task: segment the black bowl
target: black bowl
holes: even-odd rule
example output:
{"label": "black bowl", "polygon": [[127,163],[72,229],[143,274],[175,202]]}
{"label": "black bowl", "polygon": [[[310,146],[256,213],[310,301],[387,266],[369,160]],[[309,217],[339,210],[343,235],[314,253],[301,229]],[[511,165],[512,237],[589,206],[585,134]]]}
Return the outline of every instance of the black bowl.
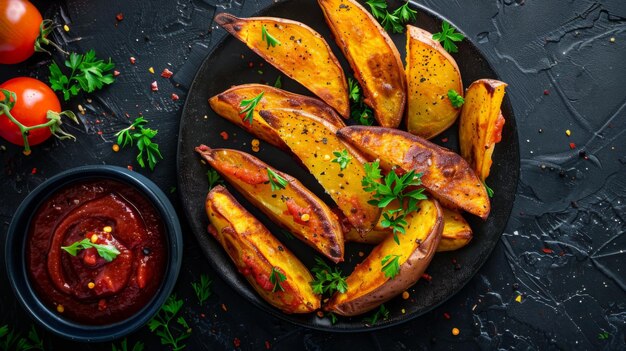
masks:
{"label": "black bowl", "polygon": [[[120,167],[97,165],[74,168],[63,172],[49,179],[29,194],[16,211],[8,230],[5,249],[6,267],[13,290],[19,302],[35,321],[56,335],[72,340],[86,342],[103,342],[120,338],[138,329],[148,322],[157,312],[173,290],[181,265],[183,242],[180,224],[175,211],[165,194],[149,179],[139,174]],[[29,227],[33,215],[39,206],[49,196],[61,188],[73,182],[91,179],[111,179],[130,185],[144,195],[154,206],[161,216],[165,228],[168,252],[167,265],[162,283],[151,300],[139,311],[127,319],[111,324],[98,326],[81,324],[62,317],[43,304],[30,282],[27,269],[25,252]]]}

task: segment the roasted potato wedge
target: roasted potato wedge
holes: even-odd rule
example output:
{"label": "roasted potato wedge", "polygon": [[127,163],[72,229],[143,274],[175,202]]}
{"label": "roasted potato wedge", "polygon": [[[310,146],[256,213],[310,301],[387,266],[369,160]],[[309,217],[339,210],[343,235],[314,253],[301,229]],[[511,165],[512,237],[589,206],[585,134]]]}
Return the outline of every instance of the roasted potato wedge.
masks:
{"label": "roasted potato wedge", "polygon": [[[360,232],[369,231],[377,221],[381,212],[379,208],[368,203],[373,198],[371,193],[365,192],[361,185],[361,181],[365,174],[362,158],[353,148],[343,142],[336,136],[337,128],[324,120],[311,116],[306,116],[294,111],[289,111],[284,110],[266,110],[260,111],[261,117],[274,129],[289,148],[302,162],[336,203],[351,224]],[[342,171],[340,164],[331,161],[336,158],[333,152],[341,152],[346,150],[351,160]]]}
{"label": "roasted potato wedge", "polygon": [[414,170],[422,174],[422,182],[424,186],[435,198],[439,198],[481,218],[486,219],[490,211],[490,202],[485,188],[479,178],[465,160],[455,153],[419,137],[403,131],[389,128],[361,126],[349,126],[339,130],[337,134],[340,138],[353,145],[369,159],[379,159],[381,167],[390,170],[393,166],[397,166],[406,171]]}
{"label": "roasted potato wedge", "polygon": [[335,37],[336,42],[343,52],[363,90],[365,98],[364,102],[373,109],[375,118],[381,126],[390,127],[398,127],[402,119],[406,102],[406,80],[400,55],[397,49],[386,32],[372,16],[355,0],[318,0],[327,22]]}
{"label": "roasted potato wedge", "polygon": [[[292,93],[273,87],[261,84],[246,84],[233,87],[209,99],[210,106],[219,115],[265,141],[282,149],[288,149],[273,129],[271,129],[263,119],[259,117],[258,111],[263,110],[281,108],[293,109],[310,113],[328,121],[339,128],[345,126],[344,122],[332,108],[320,100],[306,96]],[[242,101],[251,99],[263,93],[263,97],[259,101],[254,110],[252,123],[245,122],[240,112],[242,109],[241,105]]]}
{"label": "roasted potato wedge", "polygon": [[[247,200],[262,211],[276,223],[286,228],[295,236],[324,255],[335,263],[343,261],[344,247],[344,241],[342,229],[337,217],[324,202],[303,186],[298,180],[267,165],[257,158],[244,152],[228,149],[213,149],[201,144],[196,150],[205,160],[231,184],[244,195]],[[269,182],[268,167],[288,182],[284,188],[273,191]]]}
{"label": "roasted potato wedge", "polygon": [[[286,313],[311,313],[320,307],[320,296],[313,293],[310,283],[314,279],[307,268],[256,219],[238,203],[223,186],[216,186],[208,194],[206,204],[206,211],[211,223],[209,230],[224,248],[238,269],[264,300]],[[276,289],[270,278],[274,269],[282,273],[287,278],[279,283],[283,291]]]}
{"label": "roasted potato wedge", "polygon": [[[239,18],[227,13],[220,13],[215,18],[215,22],[231,34],[244,43],[252,50],[289,77],[297,81],[337,111],[343,118],[349,118],[350,112],[346,79],[343,71],[337,59],[324,39],[314,30],[302,23],[286,19],[267,17]],[[270,37],[278,42],[270,46]]]}
{"label": "roasted potato wedge", "polygon": [[[392,235],[385,238],[379,245],[375,247],[366,259],[358,265],[346,280],[348,287],[347,293],[335,293],[324,306],[324,310],[345,316],[354,316],[370,311],[404,291],[417,282],[424,272],[429,264],[439,243],[443,227],[443,216],[441,207],[436,200],[422,200],[419,211],[407,215],[406,234],[398,236],[400,244],[396,244]],[[382,261],[388,255],[392,257],[399,256],[399,273],[393,278],[388,278],[382,270],[383,266]]]}
{"label": "roasted potato wedge", "polygon": [[[440,242],[436,250],[437,252],[452,251],[457,250],[465,246],[469,243],[473,236],[471,228],[459,212],[442,207],[443,211],[443,230]],[[391,230],[382,227],[379,222],[376,227],[370,232],[361,234],[352,228],[344,234],[346,242],[357,242],[367,244],[378,244],[383,241],[386,237],[392,235]]]}
{"label": "roasted potato wedge", "polygon": [[490,79],[482,79],[472,83],[465,93],[465,103],[462,108],[459,129],[459,140],[461,155],[476,172],[482,181],[488,177],[492,163],[492,156],[496,143],[501,141],[502,131],[505,121],[500,109],[505,93],[506,83]]}
{"label": "roasted potato wedge", "polygon": [[449,90],[454,89],[458,94],[463,95],[463,86],[459,69],[454,59],[441,45],[438,41],[432,39],[432,34],[422,29],[409,25],[407,25],[407,41],[406,74],[408,87],[407,128],[410,133],[429,139],[439,134],[451,126],[455,121],[460,111],[452,105],[448,96]]}

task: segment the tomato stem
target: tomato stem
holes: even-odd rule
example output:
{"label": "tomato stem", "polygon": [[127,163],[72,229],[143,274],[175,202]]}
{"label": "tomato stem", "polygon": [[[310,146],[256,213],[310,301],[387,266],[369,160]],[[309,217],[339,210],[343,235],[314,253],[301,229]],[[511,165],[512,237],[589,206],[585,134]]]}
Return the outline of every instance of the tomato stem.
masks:
{"label": "tomato stem", "polygon": [[69,53],[61,48],[58,44],[48,39],[47,37],[52,31],[56,26],[52,20],[44,19],[40,25],[40,33],[34,44],[35,50],[37,52],[45,52],[49,54],[51,53],[42,47],[42,45],[51,45],[59,51],[66,55],[69,55]]}

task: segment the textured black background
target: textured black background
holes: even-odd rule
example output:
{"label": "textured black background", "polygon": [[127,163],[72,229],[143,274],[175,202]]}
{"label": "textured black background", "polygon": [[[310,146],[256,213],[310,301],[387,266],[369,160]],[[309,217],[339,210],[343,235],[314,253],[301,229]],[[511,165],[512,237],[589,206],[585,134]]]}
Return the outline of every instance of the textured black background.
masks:
{"label": "textured black background", "polygon": [[[621,349],[625,348],[626,310],[626,274],[623,267],[626,233],[626,2],[620,1],[429,0],[420,2],[447,17],[475,41],[495,67],[502,80],[510,83],[508,91],[516,114],[521,147],[522,173],[512,216],[500,243],[481,271],[458,295],[421,318],[387,330],[360,334],[334,334],[308,331],[269,317],[238,296],[211,271],[190,233],[186,233],[185,257],[176,292],[185,299],[184,315],[194,330],[187,346],[192,350],[234,349],[237,338],[242,349],[265,349],[267,341],[272,349],[494,349]],[[211,23],[215,12],[227,11],[244,16],[255,12],[273,1],[192,0],[110,1],[67,0],[63,2],[35,2],[46,15],[70,26],[70,32],[56,31],[56,40],[78,52],[94,47],[100,56],[111,56],[121,74],[115,84],[94,96],[84,96],[64,105],[76,111],[78,103],[87,109],[80,127],[70,128],[78,137],[77,143],[50,141],[36,148],[28,158],[16,147],[0,140],[7,150],[1,152],[0,234],[3,238],[16,207],[26,194],[48,177],[70,167],[88,164],[130,165],[155,181],[167,192],[176,186],[175,161],[179,117],[187,88],[210,47],[225,34]],[[113,133],[126,125],[141,112],[160,133],[157,138],[165,159],[153,173],[139,169],[131,151],[111,152]],[[25,332],[32,323],[15,301],[4,271],[0,269],[0,325],[6,324]],[[49,56],[39,54],[21,65],[0,67],[0,81],[19,75],[34,76],[46,81]],[[214,293],[206,307],[198,307],[190,283],[204,273],[214,279]],[[42,332],[49,350],[109,350],[111,345],[74,345]],[[129,342],[144,341],[148,350],[160,349],[160,341],[145,328],[129,337]],[[165,66],[176,73],[170,81],[158,76]],[[157,80],[160,91],[150,92],[150,82]],[[452,327],[460,328],[460,336],[451,336]],[[125,19],[118,23],[114,15],[123,12]],[[173,202],[178,205],[178,193],[169,194]],[[182,99],[173,103],[171,93],[177,93]],[[129,56],[137,57],[136,65],[129,64]],[[608,340],[599,339],[600,332],[609,334]],[[147,69],[152,66],[157,71],[153,76]],[[581,157],[578,151],[585,150],[587,158]]]}

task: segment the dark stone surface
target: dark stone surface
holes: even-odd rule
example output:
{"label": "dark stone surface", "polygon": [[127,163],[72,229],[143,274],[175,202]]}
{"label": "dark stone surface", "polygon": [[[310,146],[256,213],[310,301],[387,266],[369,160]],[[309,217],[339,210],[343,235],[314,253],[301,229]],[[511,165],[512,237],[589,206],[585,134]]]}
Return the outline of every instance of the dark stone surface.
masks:
{"label": "dark stone surface", "polygon": [[[522,172],[512,216],[499,244],[483,268],[461,292],[432,312],[405,324],[382,331],[358,334],[334,334],[310,331],[267,316],[240,297],[212,272],[190,233],[186,235],[185,257],[176,292],[185,299],[184,314],[193,330],[188,350],[234,349],[238,339],[241,349],[264,349],[267,341],[272,349],[529,349],[623,349],[625,345],[626,315],[626,276],[623,265],[626,242],[626,102],[624,76],[626,69],[626,3],[619,1],[428,0],[419,2],[446,16],[477,42],[504,81],[511,83],[508,91],[516,116],[521,147]],[[50,141],[36,148],[31,156],[24,157],[18,148],[1,141],[7,151],[0,151],[1,174],[0,225],[2,238],[19,202],[42,181],[64,169],[85,164],[132,165],[167,191],[176,186],[175,158],[179,118],[187,87],[210,47],[225,34],[211,23],[215,11],[249,15],[272,1],[178,0],[112,2],[68,0],[60,3],[34,2],[50,17],[69,24],[71,32],[56,31],[57,40],[79,52],[94,47],[101,57],[111,56],[121,74],[117,82],[100,93],[71,100],[65,107],[76,110],[79,103],[87,109],[80,127],[69,128],[79,137],[77,143]],[[157,140],[166,159],[152,172],[138,169],[132,151],[112,152],[113,134],[127,123],[141,112],[159,132]],[[8,324],[24,333],[32,323],[24,311],[17,306],[4,271],[0,269],[0,325]],[[19,75],[34,76],[46,81],[49,57],[39,54],[21,65],[0,67],[0,81]],[[190,283],[205,273],[214,280],[213,294],[206,307],[198,307]],[[73,345],[42,332],[49,350],[110,350],[110,345]],[[145,328],[128,337],[131,344],[142,339],[149,350],[160,349],[159,339]],[[176,73],[170,81],[157,75],[165,66]],[[150,92],[150,82],[157,80],[160,91]],[[460,328],[460,336],[451,336],[452,327]],[[114,15],[124,12],[124,20],[118,23]],[[177,93],[182,99],[173,103],[171,93]],[[129,63],[129,56],[138,58],[134,66]],[[176,192],[169,195],[178,204]],[[600,338],[600,333],[608,333],[608,339]],[[147,72],[152,65],[156,74]],[[0,253],[5,243],[0,239]]]}

